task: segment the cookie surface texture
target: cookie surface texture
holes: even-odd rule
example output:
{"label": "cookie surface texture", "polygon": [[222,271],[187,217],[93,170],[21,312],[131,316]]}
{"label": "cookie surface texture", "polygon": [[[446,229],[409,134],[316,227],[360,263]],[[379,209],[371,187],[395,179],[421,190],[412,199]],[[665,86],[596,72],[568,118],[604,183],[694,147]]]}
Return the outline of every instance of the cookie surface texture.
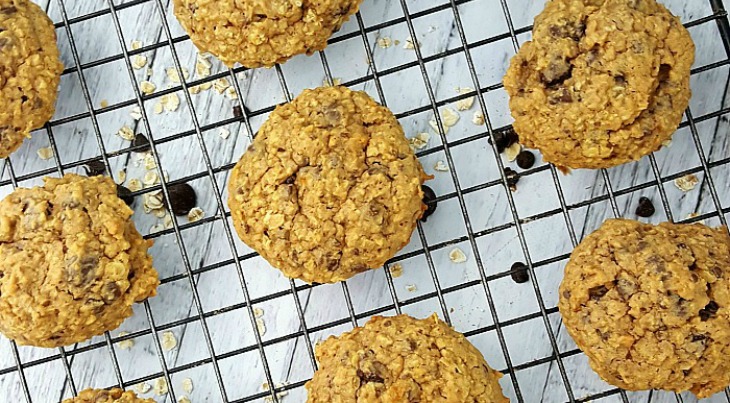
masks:
{"label": "cookie surface texture", "polygon": [[20,344],[44,347],[55,347],[73,344],[118,327],[124,319],[132,315],[132,305],[154,295],[159,282],[157,273],[147,252],[152,242],[142,238],[131,221],[132,211],[117,195],[115,182],[105,177],[88,178],[69,174],[62,178],[46,178],[44,186],[27,189],[19,188],[0,202],[0,331]]}
{"label": "cookie surface texture", "polygon": [[339,403],[416,402],[469,402],[502,403],[509,401],[503,394],[498,381],[502,375],[488,366],[480,352],[461,334],[455,331],[435,316],[421,320],[404,315],[390,317],[374,317],[363,327],[357,328],[338,337],[331,337],[317,346],[315,355],[320,365],[312,380],[305,385],[308,393],[308,403],[335,402]]}
{"label": "cookie surface texture", "polygon": [[174,12],[178,20],[187,32],[195,45],[202,51],[212,53],[230,67],[237,62],[246,67],[252,68],[265,66],[269,67],[281,63],[298,54],[310,54],[324,49],[330,36],[346,22],[350,16],[356,13],[362,0],[174,0]]}
{"label": "cookie surface texture", "polygon": [[144,399],[139,397],[134,393],[130,391],[124,391],[121,389],[115,388],[110,390],[88,389],[80,392],[78,396],[74,398],[64,400],[63,403],[154,403],[154,399]]}
{"label": "cookie surface texture", "polygon": [[355,92],[343,87],[330,87],[305,91],[291,103],[278,107],[263,125],[254,141],[233,170],[229,185],[229,205],[235,227],[242,240],[290,278],[297,278],[309,283],[331,283],[347,279],[360,272],[381,266],[409,242],[412,233],[425,208],[421,186],[426,177],[419,162],[410,148],[399,123],[388,109],[379,105],[364,92]]}
{"label": "cookie surface texture", "polygon": [[513,60],[503,81],[510,98],[510,108],[515,121],[513,125],[523,145],[541,150],[545,160],[563,168],[607,168],[638,159],[659,149],[676,131],[690,98],[689,77],[694,58],[694,45],[688,32],[666,8],[652,0],[548,0],[543,12],[535,18],[532,41],[525,43]]}
{"label": "cookie surface texture", "polygon": [[661,389],[678,392],[690,390],[699,397],[707,397],[730,385],[730,362],[727,358],[730,353],[730,238],[725,227],[715,229],[699,224],[677,224],[665,223],[655,226],[630,220],[609,220],[582,241],[571,255],[560,290],[559,308],[569,334],[586,354],[593,369],[606,381],[621,388],[632,390]]}
{"label": "cookie surface texture", "polygon": [[63,66],[60,60],[53,23],[39,6],[27,0],[0,0],[0,82],[0,158],[5,158],[20,147],[25,138],[29,137],[31,131],[44,125],[54,114],[58,87]]}

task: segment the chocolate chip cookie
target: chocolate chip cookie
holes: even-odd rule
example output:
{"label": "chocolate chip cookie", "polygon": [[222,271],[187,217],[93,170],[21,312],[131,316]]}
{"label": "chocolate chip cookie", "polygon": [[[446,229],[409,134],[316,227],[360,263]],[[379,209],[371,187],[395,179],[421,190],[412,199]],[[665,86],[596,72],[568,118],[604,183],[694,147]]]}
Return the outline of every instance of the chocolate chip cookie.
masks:
{"label": "chocolate chip cookie", "polygon": [[154,399],[146,399],[140,398],[134,393],[130,391],[125,392],[121,389],[116,388],[108,390],[87,389],[80,392],[76,398],[68,399],[64,400],[63,403],[155,403]]}
{"label": "chocolate chip cookie", "polygon": [[0,158],[5,158],[20,147],[24,139],[30,136],[30,132],[44,125],[54,115],[57,91],[63,66],[59,58],[55,30],[52,22],[40,7],[28,0],[0,0],[0,87]]}
{"label": "chocolate chip cookie", "polygon": [[0,202],[0,332],[21,344],[43,347],[55,347],[73,344],[118,327],[124,319],[132,315],[132,305],[154,295],[159,281],[148,252],[152,242],[142,238],[131,221],[132,211],[117,195],[115,182],[105,177],[88,178],[69,174],[60,179],[46,177],[44,186],[27,189],[18,189]]}
{"label": "chocolate chip cookie", "polygon": [[355,92],[343,87],[330,87],[305,91],[291,103],[277,108],[263,125],[254,141],[231,173],[228,202],[235,227],[242,240],[287,276],[308,282],[331,283],[347,279],[360,272],[381,266],[408,242],[418,220],[426,209],[421,186],[427,177],[405,138],[403,130],[394,115],[363,92]]}
{"label": "chocolate chip cookie", "polygon": [[503,83],[510,97],[510,108],[515,121],[513,125],[523,145],[540,149],[545,160],[563,168],[605,168],[636,160],[659,149],[677,129],[690,98],[689,77],[694,58],[694,45],[688,32],[666,8],[652,0],[553,0],[547,2],[544,11],[535,18],[532,41],[526,42],[512,61]]}
{"label": "chocolate chip cookie", "polygon": [[510,402],[503,394],[498,381],[502,375],[488,366],[480,352],[461,334],[452,329],[435,315],[422,321],[405,315],[391,317],[374,317],[363,327],[355,329],[338,337],[331,337],[316,347],[316,357],[320,365],[312,380],[306,384],[309,403],[340,402],[374,403],[379,402],[474,402],[497,403]]}
{"label": "chocolate chip cookie", "polygon": [[356,12],[362,0],[324,0],[312,1],[290,0],[222,0],[215,1],[199,0],[174,0],[174,12],[179,22],[189,34],[192,41],[202,51],[212,53],[227,65],[232,66],[237,62],[246,67],[252,68],[265,66],[269,67],[281,63],[298,54],[311,54],[326,47],[328,38],[335,32]]}
{"label": "chocolate chip cookie", "polygon": [[730,251],[730,237],[725,227],[713,229],[701,224],[684,225],[665,223],[655,226],[630,220],[609,220],[582,241],[571,255],[560,290],[559,308],[568,332],[588,357],[592,367],[605,381],[622,388],[631,390],[662,389],[678,392],[690,390],[702,399],[720,391],[730,383]]}

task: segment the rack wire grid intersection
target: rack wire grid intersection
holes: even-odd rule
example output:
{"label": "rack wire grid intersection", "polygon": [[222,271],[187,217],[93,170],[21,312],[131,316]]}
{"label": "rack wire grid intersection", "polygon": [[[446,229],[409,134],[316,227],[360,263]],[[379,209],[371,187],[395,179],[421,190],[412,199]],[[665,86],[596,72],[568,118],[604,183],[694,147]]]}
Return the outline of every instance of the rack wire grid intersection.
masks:
{"label": "rack wire grid intersection", "polygon": [[[300,293],[323,286],[289,281],[288,289],[254,297],[246,280],[246,264],[258,255],[239,251],[223,197],[225,186],[216,176],[231,170],[236,160],[221,164],[212,159],[204,133],[232,123],[240,124],[249,140],[256,136],[252,120],[266,116],[276,104],[252,110],[247,107],[239,76],[250,70],[240,67],[223,70],[203,79],[181,79],[179,85],[144,95],[131,61],[134,56],[168,49],[178,77],[186,77],[176,46],[190,41],[186,35],[173,35],[166,13],[171,4],[162,0],[132,0],[119,4],[112,0],[96,11],[71,18],[66,11],[69,0],[51,0],[47,7],[57,6],[62,19],[55,24],[58,32],[65,33],[74,63],[62,75],[77,77],[87,110],[51,121],[44,128],[54,155],[54,166],[16,175],[12,157],[4,161],[0,186],[15,188],[21,183],[49,175],[59,175],[95,160],[102,160],[108,172],[113,172],[110,160],[139,151],[140,147],[129,146],[108,152],[101,115],[137,105],[141,109],[141,130],[147,132],[160,183],[133,193],[137,196],[159,190],[168,201],[170,185],[197,180],[208,180],[214,194],[215,214],[190,224],[173,220],[171,228],[144,236],[153,239],[168,235],[174,238],[184,270],[162,279],[162,285],[180,281],[189,284],[193,306],[189,316],[164,323],[157,321],[149,302],[142,304],[147,327],[129,334],[113,336],[109,333],[88,343],[60,349],[55,354],[24,361],[18,346],[8,340],[15,364],[0,369],[0,376],[17,375],[25,401],[34,402],[28,371],[59,360],[66,376],[64,388],[73,395],[85,387],[74,380],[73,361],[81,354],[105,350],[114,370],[115,381],[109,386],[128,387],[163,377],[169,386],[168,401],[178,401],[179,395],[172,386],[175,374],[204,365],[211,365],[220,395],[209,398],[229,402],[246,402],[266,398],[278,403],[286,392],[303,389],[306,379],[278,386],[267,361],[267,348],[279,343],[302,340],[312,373],[317,367],[311,334],[342,326],[359,326],[373,314],[402,313],[404,308],[435,298],[441,318],[452,324],[447,296],[468,288],[479,289],[493,323],[464,332],[469,338],[493,332],[505,366],[497,369],[504,373],[516,401],[526,401],[516,373],[542,365],[555,366],[564,392],[556,401],[584,402],[610,398],[630,402],[627,392],[611,387],[588,395],[576,395],[564,361],[583,353],[575,348],[560,350],[557,328],[551,317],[557,315],[557,307],[545,301],[538,277],[540,268],[567,261],[567,252],[539,260],[532,257],[523,227],[533,221],[551,217],[562,217],[573,247],[581,240],[570,212],[608,201],[611,215],[621,217],[620,197],[656,186],[666,218],[672,221],[691,222],[714,218],[725,226],[730,207],[723,207],[711,170],[730,164],[730,154],[711,162],[705,153],[697,124],[729,116],[730,110],[723,101],[721,108],[695,117],[689,108],[681,127],[688,128],[699,159],[698,165],[664,176],[654,155],[648,157],[654,180],[614,190],[608,170],[600,173],[606,193],[573,203],[566,199],[559,171],[546,163],[519,173],[521,178],[542,174],[550,175],[560,206],[526,216],[520,214],[506,176],[504,163],[494,140],[489,146],[500,173],[498,178],[462,187],[453,148],[466,144],[483,144],[505,127],[494,127],[494,112],[488,104],[486,95],[501,88],[501,83],[482,84],[472,53],[477,49],[507,39],[516,53],[532,26],[515,26],[508,0],[493,0],[494,13],[501,13],[508,31],[476,41],[469,41],[462,15],[462,7],[479,0],[447,0],[413,12],[407,0],[397,1],[402,15],[368,26],[360,12],[348,22],[357,29],[331,38],[330,45],[349,40],[361,40],[369,68],[365,74],[342,83],[349,87],[373,83],[376,101],[388,106],[384,78],[414,68],[427,92],[427,104],[397,113],[399,119],[432,112],[441,144],[416,154],[421,158],[443,152],[454,190],[437,196],[439,204],[452,200],[464,221],[466,234],[429,244],[422,222],[417,226],[417,248],[400,254],[386,264],[384,272],[391,303],[364,310],[356,309],[347,281],[338,285],[346,303],[347,317],[308,327],[305,313],[309,299],[303,302]],[[501,321],[492,288],[496,280],[510,277],[510,270],[489,271],[479,252],[481,237],[513,229],[529,273],[537,311]],[[416,59],[379,70],[374,54],[377,47],[370,37],[381,29],[403,24],[411,38],[418,38],[416,21],[441,12],[449,12],[461,45],[428,55],[417,44],[412,48]],[[240,101],[241,114],[208,123],[200,122],[189,88],[224,78],[228,78]],[[133,98],[96,108],[83,71],[122,61],[133,87]],[[686,174],[702,173],[714,209],[683,220],[674,213],[664,185]],[[72,26],[106,16],[110,17],[122,52],[90,61],[82,61]],[[219,362],[249,353],[258,355],[268,389],[233,398],[228,394]],[[194,323],[201,325],[207,356],[181,365],[169,366],[159,335],[162,331]],[[156,140],[146,105],[163,96],[181,91],[194,127]],[[230,265],[235,268],[243,301],[214,310],[205,310],[196,281],[196,277]],[[550,354],[518,365],[512,361],[505,330],[531,320],[541,321],[548,339]],[[62,164],[54,128],[87,119],[91,122],[100,153],[96,156]],[[182,231],[209,224],[219,224],[231,258],[207,264],[191,262]],[[250,321],[254,342],[226,353],[217,353],[208,322],[219,315],[243,310]],[[458,243],[468,245],[474,256],[478,278],[451,285],[442,285],[433,254]],[[299,321],[298,330],[265,340],[259,329],[254,305],[281,298],[290,298]],[[134,378],[125,378],[120,368],[117,343],[151,335],[154,352],[159,360],[160,370]],[[473,96],[485,120],[481,132],[456,140],[449,138],[438,109]],[[166,180],[159,149],[167,143],[186,138],[200,148],[205,168],[173,180]],[[437,96],[427,64],[456,55],[464,58],[469,74],[467,82],[474,90],[445,98]],[[162,24],[157,41],[137,49],[126,48],[131,39],[123,30],[118,14],[150,4]],[[511,221],[481,229],[474,228],[466,196],[487,189],[498,189],[508,206]],[[407,298],[400,297],[390,267],[404,260],[423,255],[434,290]],[[708,24],[715,25],[726,54],[721,60],[693,68],[692,75],[730,66],[730,25],[722,0],[709,0],[711,13],[685,22],[688,28]],[[274,67],[285,103],[293,97],[282,66]],[[327,50],[316,55],[328,83],[335,83]],[[722,401],[730,402],[730,391],[726,388]],[[675,395],[676,401],[684,401],[683,395]]]}

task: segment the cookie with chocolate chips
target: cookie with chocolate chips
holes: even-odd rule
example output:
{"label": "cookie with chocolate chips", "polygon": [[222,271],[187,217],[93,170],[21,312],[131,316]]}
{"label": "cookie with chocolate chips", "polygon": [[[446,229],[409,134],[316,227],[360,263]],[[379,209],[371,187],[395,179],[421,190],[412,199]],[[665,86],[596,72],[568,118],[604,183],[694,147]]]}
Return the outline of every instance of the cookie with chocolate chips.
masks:
{"label": "cookie with chocolate chips", "polygon": [[110,390],[88,389],[80,392],[77,397],[64,400],[63,403],[155,403],[154,399],[144,399],[137,396],[134,392],[121,390],[123,389],[115,388]]}
{"label": "cookie with chocolate chips", "polygon": [[20,147],[25,138],[29,137],[31,131],[44,125],[54,115],[57,91],[63,66],[59,58],[55,30],[52,22],[40,7],[28,0],[0,0],[0,68],[0,158],[5,158]]}
{"label": "cookie with chocolate chips", "polygon": [[256,138],[233,170],[228,188],[229,196],[228,202],[235,227],[242,240],[290,278],[297,278],[309,283],[331,283],[344,280],[360,272],[379,267],[408,243],[418,220],[426,209],[421,186],[427,177],[405,138],[403,130],[394,115],[363,92],[356,92],[343,87],[328,87],[305,91],[291,103],[278,107],[262,126]]}
{"label": "cookie with chocolate chips", "polygon": [[316,346],[316,357],[320,365],[312,380],[305,385],[308,393],[307,403],[340,402],[344,403],[413,402],[474,402],[505,403],[509,401],[503,394],[498,381],[503,375],[489,367],[482,355],[464,336],[451,328],[436,316],[421,320],[404,315],[390,317],[374,317],[364,326],[337,337],[332,337]]}
{"label": "cookie with chocolate chips", "polygon": [[510,97],[510,109],[515,120],[513,126],[525,146],[540,149],[545,160],[563,168],[605,168],[636,160],[660,148],[677,129],[690,98],[689,77],[695,49],[690,35],[677,18],[655,0],[553,0],[547,2],[544,11],[535,18],[532,41],[526,42],[512,61],[503,82]]}
{"label": "cookie with chocolate chips", "polygon": [[142,238],[131,221],[132,211],[117,195],[116,185],[110,178],[98,176],[89,178],[74,175],[67,175],[62,178],[46,178],[44,186],[27,189],[18,189],[0,202],[0,332],[20,344],[44,347],[55,347],[73,344],[118,327],[124,319],[132,315],[132,305],[154,295],[159,281],[148,252],[152,242]]}
{"label": "cookie with chocolate chips", "polygon": [[339,29],[357,11],[362,0],[324,0],[312,1],[290,0],[174,0],[174,12],[179,22],[188,33],[194,44],[202,51],[209,52],[216,56],[228,66],[232,66],[237,62],[248,68],[269,67],[285,61],[298,54],[310,54],[324,49],[330,36]]}
{"label": "cookie with chocolate chips", "polygon": [[631,390],[662,389],[678,392],[691,391],[700,398],[711,396],[730,384],[730,288],[730,236],[726,227],[713,229],[701,224],[681,224],[663,223],[656,226],[631,220],[609,220],[587,237],[575,248],[565,269],[565,277],[560,287],[559,308],[567,330],[578,346],[588,356],[591,367],[606,381],[620,388]]}

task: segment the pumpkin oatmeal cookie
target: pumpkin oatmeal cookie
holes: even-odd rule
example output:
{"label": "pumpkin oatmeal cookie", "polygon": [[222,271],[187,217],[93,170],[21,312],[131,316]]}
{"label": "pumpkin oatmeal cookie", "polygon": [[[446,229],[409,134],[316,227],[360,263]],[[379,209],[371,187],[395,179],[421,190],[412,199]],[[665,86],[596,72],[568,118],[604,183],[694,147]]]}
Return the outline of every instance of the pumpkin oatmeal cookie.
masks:
{"label": "pumpkin oatmeal cookie", "polygon": [[228,202],[235,227],[241,239],[287,276],[308,282],[331,283],[347,279],[360,272],[379,267],[408,243],[418,220],[426,209],[421,186],[427,177],[405,138],[403,130],[394,115],[363,92],[356,92],[343,87],[329,87],[305,91],[291,103],[278,107],[263,125],[254,141],[233,170],[230,181]]}
{"label": "pumpkin oatmeal cookie", "polygon": [[298,54],[310,54],[324,49],[330,36],[339,29],[357,11],[362,0],[215,0],[174,0],[176,17],[187,32],[195,45],[202,51],[212,53],[230,67],[237,62],[246,67],[252,68],[265,66],[269,67],[285,61]]}
{"label": "pumpkin oatmeal cookie", "polygon": [[550,0],[535,20],[532,41],[527,42],[513,59],[503,82],[510,97],[510,108],[515,121],[513,125],[523,145],[540,149],[545,160],[563,168],[605,168],[636,160],[659,149],[677,129],[690,98],[689,77],[695,49],[691,37],[678,18],[654,0]]}
{"label": "pumpkin oatmeal cookie", "polygon": [[59,58],[55,30],[52,22],[40,7],[28,0],[0,0],[0,86],[0,158],[6,158],[20,147],[25,138],[29,137],[31,131],[44,125],[54,114],[58,87],[63,66]]}
{"label": "pumpkin oatmeal cookie", "polygon": [[131,221],[132,211],[117,195],[116,184],[107,177],[88,178],[69,174],[60,179],[46,177],[44,186],[27,189],[17,189],[0,203],[0,332],[22,345],[45,347],[55,347],[73,344],[118,327],[124,319],[132,315],[132,305],[154,295],[159,281],[148,252],[152,242],[142,238]]}
{"label": "pumpkin oatmeal cookie", "polygon": [[363,327],[355,329],[338,337],[331,337],[316,347],[316,357],[320,365],[312,380],[305,385],[308,392],[308,403],[336,402],[340,403],[417,402],[469,402],[504,403],[510,401],[503,395],[499,382],[502,374],[490,368],[479,351],[461,334],[452,329],[435,315],[422,321],[405,315],[390,317],[374,317]]}
{"label": "pumpkin oatmeal cookie", "polygon": [[88,389],[81,391],[77,397],[64,400],[63,403],[155,403],[154,399],[144,399],[137,396],[134,392],[128,391],[124,391],[121,389],[116,388],[107,390]]}
{"label": "pumpkin oatmeal cookie", "polygon": [[591,366],[604,380],[621,388],[631,390],[660,389],[680,392],[689,390],[702,399],[722,390],[730,384],[730,292],[730,236],[725,227],[713,229],[701,224],[681,224],[663,223],[657,226],[629,220],[609,220],[582,241],[571,254],[560,289],[559,308],[568,332],[588,357]]}

